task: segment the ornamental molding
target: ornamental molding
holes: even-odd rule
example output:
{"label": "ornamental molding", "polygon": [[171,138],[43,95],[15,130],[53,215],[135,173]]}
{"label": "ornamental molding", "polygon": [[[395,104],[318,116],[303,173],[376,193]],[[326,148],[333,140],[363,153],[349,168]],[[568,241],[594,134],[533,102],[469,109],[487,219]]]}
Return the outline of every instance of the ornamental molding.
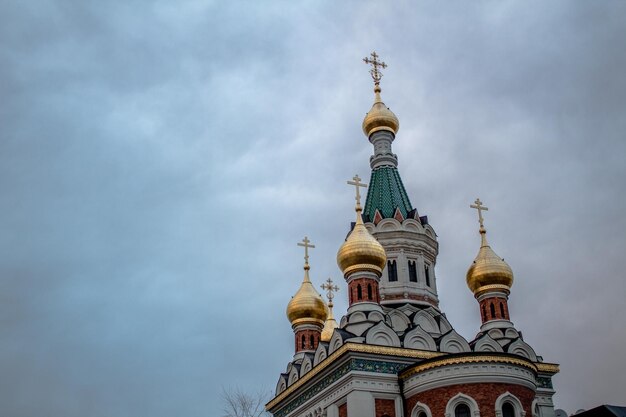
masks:
{"label": "ornamental molding", "polygon": [[523,386],[535,392],[537,386],[535,383],[535,373],[531,370],[527,368],[515,365],[496,363],[476,363],[472,364],[466,364],[450,365],[443,368],[434,368],[414,375],[405,381],[405,396],[410,397],[423,392],[452,385],[462,384],[465,385],[487,383],[502,383]]}
{"label": "ornamental molding", "polygon": [[537,366],[533,363],[527,360],[519,358],[506,356],[486,355],[460,355],[462,356],[448,357],[419,364],[418,364],[403,372],[399,375],[401,379],[405,380],[418,373],[431,369],[445,366],[462,364],[481,363],[487,362],[509,364],[525,367],[537,373]]}
{"label": "ornamental molding", "polygon": [[[348,352],[400,357],[400,358],[423,359],[432,359],[444,355],[446,353],[425,351],[395,347],[390,347],[360,344],[350,343],[345,343],[331,354],[319,364],[297,381],[266,404],[266,409],[268,410],[278,405],[288,397],[306,384],[313,378],[331,366],[334,365],[337,359]],[[371,372],[380,372],[373,367],[372,369],[353,369],[356,370],[363,370]],[[350,366],[350,361],[338,368],[341,369],[347,365]],[[342,375],[351,370],[348,368]],[[280,417],[278,413],[274,415]],[[396,373],[400,371],[399,368]]]}
{"label": "ornamental molding", "polygon": [[539,372],[544,373],[555,374],[560,372],[560,369],[558,364],[542,362],[535,364]]}

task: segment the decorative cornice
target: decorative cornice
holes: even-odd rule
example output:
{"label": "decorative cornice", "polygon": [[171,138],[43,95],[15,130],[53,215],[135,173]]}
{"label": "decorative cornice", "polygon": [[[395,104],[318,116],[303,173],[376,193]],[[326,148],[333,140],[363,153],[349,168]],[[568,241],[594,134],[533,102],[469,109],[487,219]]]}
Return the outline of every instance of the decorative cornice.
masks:
{"label": "decorative cornice", "polygon": [[560,372],[560,369],[558,364],[550,363],[538,362],[540,363],[535,363],[536,366],[538,371],[546,373],[555,374]]}
{"label": "decorative cornice", "polygon": [[394,347],[351,343],[345,343],[310,371],[265,405],[267,410],[271,409],[331,365],[341,356],[348,352],[363,353],[410,358],[419,359],[430,359],[447,354],[444,353]]}
{"label": "decorative cornice", "polygon": [[406,379],[418,373],[431,369],[444,366],[471,363],[490,362],[511,364],[525,367],[537,373],[537,366],[532,362],[528,360],[516,357],[495,355],[479,355],[473,354],[471,355],[464,355],[452,357],[446,357],[418,364],[402,372],[399,376],[402,379]]}

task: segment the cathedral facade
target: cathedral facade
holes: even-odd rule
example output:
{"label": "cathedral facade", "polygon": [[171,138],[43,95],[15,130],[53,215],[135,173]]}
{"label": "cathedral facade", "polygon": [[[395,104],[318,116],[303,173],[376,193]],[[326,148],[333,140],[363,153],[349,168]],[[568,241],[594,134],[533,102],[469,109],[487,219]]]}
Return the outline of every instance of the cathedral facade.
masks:
{"label": "cathedral facade", "polygon": [[266,410],[278,417],[554,417],[552,376],[559,371],[558,364],[545,362],[524,339],[509,317],[508,302],[514,275],[509,265],[494,252],[487,240],[482,214],[486,209],[478,199],[470,206],[478,211],[480,244],[477,256],[467,271],[466,281],[477,302],[477,313],[482,323],[475,339],[468,341],[456,332],[439,305],[435,268],[438,252],[437,235],[425,216],[420,216],[411,203],[398,171],[398,159],[391,149],[399,128],[399,120],[382,101],[380,84],[382,63],[374,52],[365,61],[373,66],[371,72],[375,85],[375,102],[363,121],[363,130],[374,150],[369,162],[372,170],[364,206],[361,206],[359,190],[365,186],[357,175],[349,183],[356,188],[355,218],[350,233],[338,250],[337,262],[348,285],[348,310],[338,324],[333,315],[332,292],[337,289],[330,280],[321,287],[328,292],[328,303],[320,296],[309,277],[308,249],[313,247],[306,237],[300,245],[305,249],[304,279],[299,289],[288,304],[287,315],[294,333],[294,356],[278,379],[274,398],[267,403]]}

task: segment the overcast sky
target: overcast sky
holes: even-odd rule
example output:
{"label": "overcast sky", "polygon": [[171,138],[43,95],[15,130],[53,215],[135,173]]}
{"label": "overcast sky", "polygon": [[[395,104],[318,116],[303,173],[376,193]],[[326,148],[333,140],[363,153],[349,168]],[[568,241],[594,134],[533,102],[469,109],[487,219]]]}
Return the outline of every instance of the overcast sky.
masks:
{"label": "overcast sky", "polygon": [[8,1],[0,5],[0,415],[10,417],[221,416],[220,387],[271,391],[293,353],[293,337],[284,309],[302,280],[302,250],[295,244],[307,234],[316,246],[311,255],[311,277],[317,286],[330,276],[342,287],[336,299],[336,317],[346,312],[346,287],[334,259],[353,218],[353,190],[344,183],[356,173],[369,179],[371,146],[361,131],[361,121],[373,102],[372,83],[362,59],[375,49],[389,66],[382,81],[383,99],[401,120],[394,148],[411,202],[439,233],[440,253],[436,269],[441,307],[460,334],[471,340],[481,324],[477,304],[465,283],[465,272],[479,249],[476,213],[468,207],[478,195],[489,208],[484,218],[492,248],[510,264],[516,277],[509,303],[513,322],[544,360],[562,364],[555,381],[557,406],[571,412],[605,403],[625,404],[626,282],[626,2],[610,1],[346,2],[123,1]]}

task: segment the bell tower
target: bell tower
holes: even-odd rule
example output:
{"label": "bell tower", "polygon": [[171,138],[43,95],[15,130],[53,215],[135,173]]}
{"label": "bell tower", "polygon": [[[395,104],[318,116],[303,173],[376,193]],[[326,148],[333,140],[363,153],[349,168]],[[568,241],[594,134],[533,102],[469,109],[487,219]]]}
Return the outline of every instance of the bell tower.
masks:
{"label": "bell tower", "polygon": [[419,216],[417,209],[413,207],[401,179],[398,169],[398,156],[392,152],[392,144],[399,129],[399,119],[382,101],[380,83],[382,76],[381,68],[388,67],[374,51],[370,57],[364,58],[364,62],[372,66],[370,73],[374,82],[375,101],[372,107],[365,117],[362,125],[363,131],[374,149],[374,154],[370,157],[371,175],[363,216],[367,228],[385,249],[387,260],[380,281],[380,302],[384,307],[407,303],[438,308],[438,299],[435,266],[438,253],[438,243],[434,230],[428,223],[427,216]]}

